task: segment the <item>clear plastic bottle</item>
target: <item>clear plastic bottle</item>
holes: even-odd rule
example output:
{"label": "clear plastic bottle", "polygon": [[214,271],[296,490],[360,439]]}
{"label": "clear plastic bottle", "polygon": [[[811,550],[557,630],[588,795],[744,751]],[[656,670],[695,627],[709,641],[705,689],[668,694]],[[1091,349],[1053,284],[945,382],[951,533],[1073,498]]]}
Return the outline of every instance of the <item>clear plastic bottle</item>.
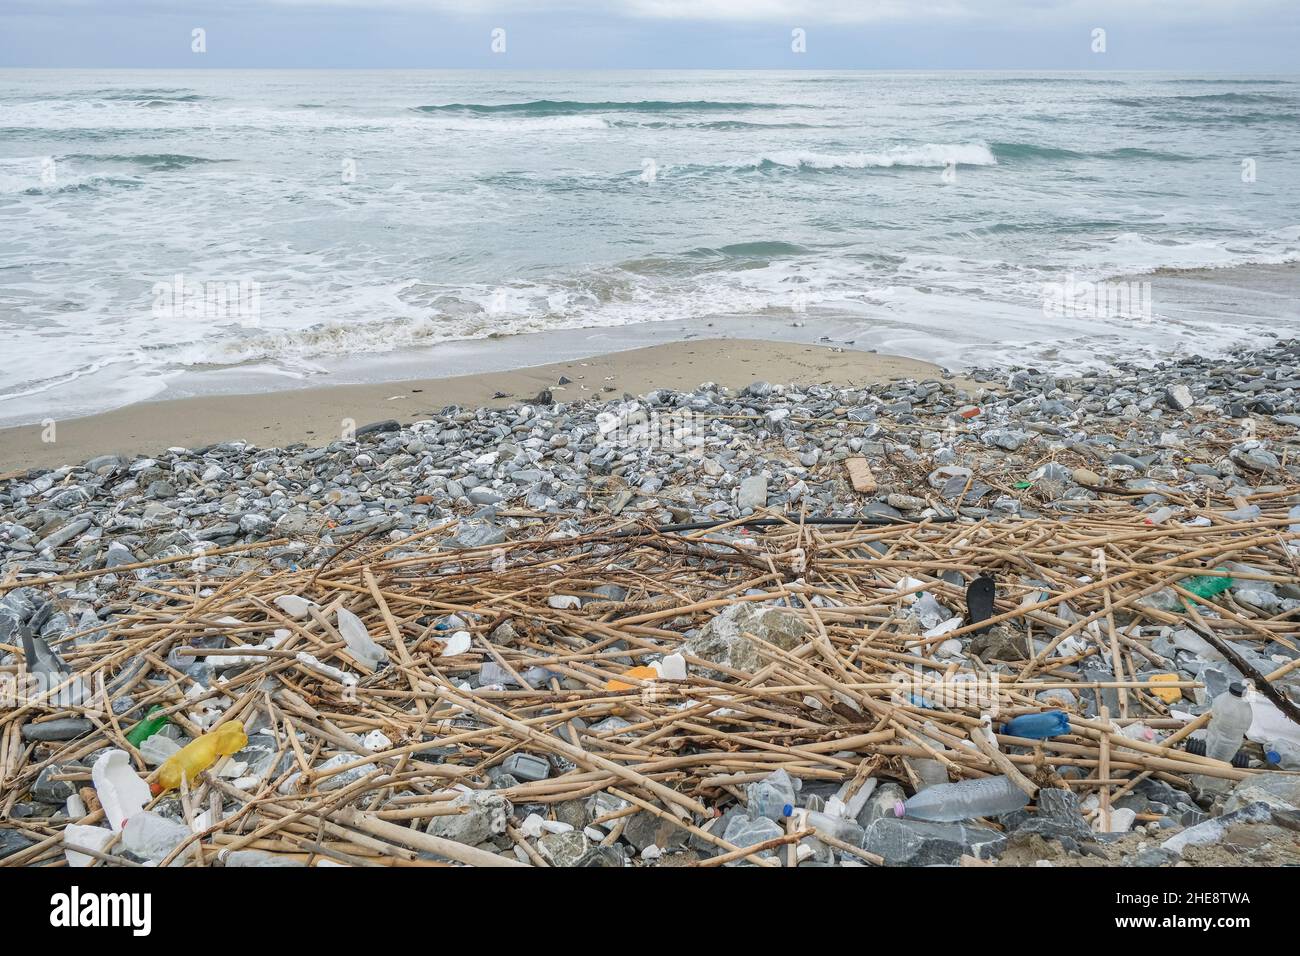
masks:
{"label": "clear plastic bottle", "polygon": [[1242,746],[1253,719],[1252,709],[1244,697],[1245,685],[1234,681],[1227,690],[1216,697],[1212,705],[1212,716],[1207,728],[1206,739],[1206,756],[1230,763]]}
{"label": "clear plastic bottle", "polygon": [[[947,784],[949,780],[947,768],[941,761],[927,757],[917,757],[907,756],[903,758],[905,764],[910,767],[915,774],[919,782],[918,792],[937,785]],[[936,751],[943,752],[946,748],[942,743],[927,735],[921,737]],[[925,728],[929,729],[931,725],[927,723]]]}
{"label": "clear plastic bottle", "polygon": [[1158,739],[1158,735],[1149,727],[1144,724],[1139,722],[1126,725],[1119,731],[1122,736],[1130,739],[1153,743]]}
{"label": "clear plastic bottle", "polygon": [[801,818],[798,822],[805,828],[811,828],[841,841],[850,843],[856,846],[860,844],[864,834],[864,829],[854,821],[828,815],[824,813],[813,811],[799,811]]}
{"label": "clear plastic bottle", "polygon": [[794,783],[784,769],[776,771],[759,781],[749,784],[746,789],[747,807],[751,815],[779,821],[792,814],[796,798]]}
{"label": "clear plastic bottle", "polygon": [[895,816],[938,822],[952,822],[1007,813],[1025,807],[1029,802],[1029,796],[1005,775],[932,786],[895,806]]}
{"label": "clear plastic bottle", "polygon": [[1280,739],[1270,742],[1265,748],[1265,755],[1268,763],[1284,770],[1300,770],[1300,744],[1287,740]]}

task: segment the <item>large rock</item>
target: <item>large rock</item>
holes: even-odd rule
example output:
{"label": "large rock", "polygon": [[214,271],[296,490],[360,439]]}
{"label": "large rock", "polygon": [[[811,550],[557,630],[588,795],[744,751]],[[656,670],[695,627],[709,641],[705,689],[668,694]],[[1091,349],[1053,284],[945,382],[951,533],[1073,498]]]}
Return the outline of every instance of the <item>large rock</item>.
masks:
{"label": "large rock", "polygon": [[1060,842],[1066,849],[1077,852],[1080,848],[1080,844],[1093,842],[1095,838],[1092,830],[1083,816],[1077,795],[1068,789],[1039,789],[1036,799],[1038,808],[1034,814],[1022,809],[1001,817],[1001,822],[1018,837],[1034,835]]}
{"label": "large rock", "polygon": [[77,791],[74,784],[66,780],[52,780],[53,776],[61,776],[78,772],[84,772],[87,768],[75,763],[49,765],[41,771],[31,789],[32,798],[41,802],[53,804],[62,804]]}
{"label": "large rock", "polygon": [[744,478],[740,483],[737,495],[737,507],[742,510],[763,508],[766,504],[768,491],[767,486],[767,479],[761,475],[755,475]]}
{"label": "large rock", "polygon": [[962,856],[967,855],[982,859],[994,858],[1006,845],[1006,836],[993,829],[956,823],[944,823],[883,817],[874,822],[867,830],[862,843],[863,849],[882,856],[887,864],[912,866],[956,864]]}
{"label": "large rock", "polygon": [[1187,828],[1162,843],[1160,849],[1181,855],[1187,847],[1212,845],[1220,841],[1231,826],[1241,823],[1260,823],[1269,822],[1272,818],[1272,810],[1269,805],[1262,803],[1253,803],[1234,811]]}
{"label": "large rock", "polygon": [[686,844],[689,832],[653,814],[641,811],[630,818],[623,832],[623,837],[640,852],[653,845],[665,850],[678,848]]}
{"label": "large rock", "polygon": [[434,817],[426,829],[429,834],[469,845],[477,845],[486,841],[492,836],[505,833],[512,809],[510,802],[498,793],[491,791],[474,791],[460,794],[449,806],[469,808],[463,814]]}
{"label": "large rock", "polygon": [[1028,639],[1025,634],[1015,631],[1003,625],[995,625],[972,638],[967,648],[967,652],[984,660],[1020,661],[1028,658]]}
{"label": "large rock", "polygon": [[496,545],[505,541],[506,531],[502,528],[487,522],[474,522],[466,521],[460,523],[456,534],[442,543],[442,547],[450,549],[470,549]]}
{"label": "large rock", "polygon": [[588,841],[582,832],[577,830],[558,833],[548,833],[540,838],[537,845],[538,853],[554,866],[563,867],[577,866],[588,851]]}
{"label": "large rock", "polygon": [[1165,402],[1171,408],[1178,411],[1183,411],[1190,407],[1194,404],[1194,398],[1189,388],[1184,384],[1179,383],[1168,387],[1165,392]]}
{"label": "large rock", "polygon": [[1239,782],[1224,802],[1224,812],[1233,812],[1255,803],[1262,803],[1281,810],[1293,810],[1300,809],[1300,777],[1285,773],[1266,772],[1255,774]]}
{"label": "large rock", "polygon": [[[769,607],[747,602],[730,606],[708,623],[697,635],[686,642],[684,648],[688,654],[735,670],[753,673],[765,664],[758,644],[750,636],[785,650],[792,650],[802,643],[810,628],[800,615],[790,609]],[[711,672],[713,676],[721,676],[720,672]]]}
{"label": "large rock", "polygon": [[0,860],[24,850],[34,845],[35,841],[31,839],[21,832],[13,829],[2,829],[0,833]]}
{"label": "large rock", "polygon": [[626,858],[622,850],[615,846],[600,846],[587,850],[573,865],[577,867],[589,867],[620,868],[626,865]]}

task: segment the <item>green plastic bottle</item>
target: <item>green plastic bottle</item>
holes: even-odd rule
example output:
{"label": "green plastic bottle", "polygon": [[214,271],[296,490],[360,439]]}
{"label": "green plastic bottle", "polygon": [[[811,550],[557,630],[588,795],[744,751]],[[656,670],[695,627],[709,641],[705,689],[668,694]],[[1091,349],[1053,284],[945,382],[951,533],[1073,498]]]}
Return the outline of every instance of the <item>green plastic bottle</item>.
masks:
{"label": "green plastic bottle", "polygon": [[169,722],[168,717],[164,716],[155,717],[151,715],[163,709],[161,705],[154,705],[148,712],[144,720],[135,725],[126,735],[126,739],[132,746],[137,747],[144,741],[158,732]]}

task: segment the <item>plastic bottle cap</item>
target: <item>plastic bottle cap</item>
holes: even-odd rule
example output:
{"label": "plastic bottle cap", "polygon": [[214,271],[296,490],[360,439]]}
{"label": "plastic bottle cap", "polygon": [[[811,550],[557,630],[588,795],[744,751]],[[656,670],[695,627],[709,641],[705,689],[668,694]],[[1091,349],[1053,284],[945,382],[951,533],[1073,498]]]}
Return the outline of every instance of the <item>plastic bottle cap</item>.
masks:
{"label": "plastic bottle cap", "polygon": [[904,802],[900,801],[896,801],[894,808],[895,817],[901,818],[905,815],[906,809]]}
{"label": "plastic bottle cap", "polygon": [[1243,697],[1245,690],[1245,685],[1240,682],[1232,682],[1229,687],[1229,692],[1237,697]]}
{"label": "plastic bottle cap", "polygon": [[1271,749],[1265,752],[1265,757],[1268,763],[1273,764],[1280,764],[1281,756],[1278,751]]}
{"label": "plastic bottle cap", "polygon": [[790,804],[784,804],[782,809],[782,813],[783,817],[790,817],[793,812],[793,806]]}

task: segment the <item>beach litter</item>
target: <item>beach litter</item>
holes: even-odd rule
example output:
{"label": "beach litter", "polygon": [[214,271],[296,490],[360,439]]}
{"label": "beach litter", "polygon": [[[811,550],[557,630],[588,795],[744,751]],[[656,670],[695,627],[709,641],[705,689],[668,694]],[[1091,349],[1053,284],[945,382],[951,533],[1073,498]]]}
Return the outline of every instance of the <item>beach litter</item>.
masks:
{"label": "beach litter", "polygon": [[[1101,861],[1116,865],[1300,862],[1295,826],[1300,683],[1297,481],[1291,434],[1264,421],[1254,433],[1279,459],[1264,483],[1233,465],[1233,440],[1201,405],[1167,401],[1159,379],[1122,381],[1094,400],[1090,388],[1031,373],[976,396],[938,382],[844,390],[815,386],[654,394],[650,408],[700,408],[706,422],[699,457],[649,447],[606,453],[592,421],[603,403],[448,412],[437,427],[380,429],[358,444],[292,451],[229,446],[226,472],[260,476],[234,492],[264,523],[211,509],[143,523],[120,507],[163,458],[23,475],[4,484],[0,569],[0,866],[852,866]],[[1199,439],[1141,454],[1136,418],[1104,442],[1105,414],[1079,429],[1083,408],[1147,402],[1166,419],[1151,428]],[[90,523],[50,545],[48,503],[73,487]],[[1016,440],[978,436],[1022,404]],[[198,478],[200,453],[180,449],[165,470]],[[874,494],[845,469],[853,457],[869,458]],[[328,506],[320,476],[344,459]],[[1114,467],[1086,449],[1128,447]],[[1160,522],[1147,520],[1165,501],[1180,509]]]}

